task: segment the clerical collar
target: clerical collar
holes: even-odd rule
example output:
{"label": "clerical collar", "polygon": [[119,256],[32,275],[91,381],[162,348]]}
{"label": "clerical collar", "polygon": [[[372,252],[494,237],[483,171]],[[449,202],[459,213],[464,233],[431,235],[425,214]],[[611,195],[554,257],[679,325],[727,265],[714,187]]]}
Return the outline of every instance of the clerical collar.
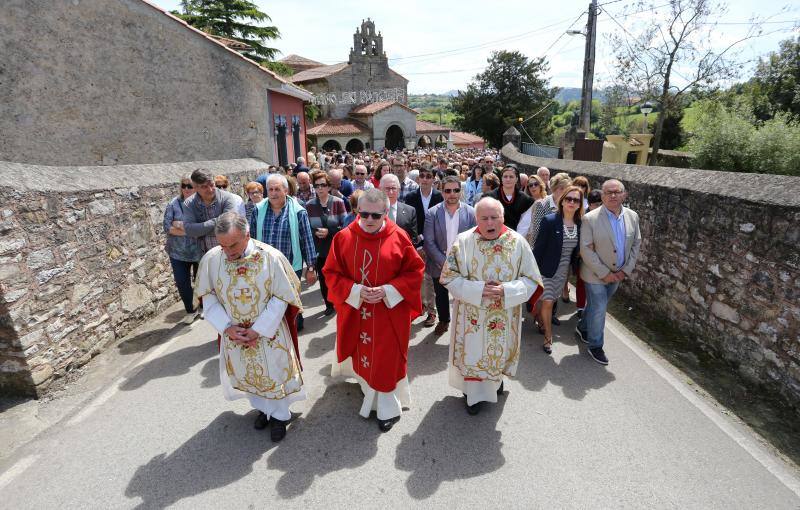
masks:
{"label": "clerical collar", "polygon": [[255,248],[254,241],[253,243],[252,237],[248,242],[246,247],[241,257],[239,258],[244,258],[250,255]]}
{"label": "clerical collar", "polygon": [[383,222],[380,228],[374,232],[368,232],[361,224],[360,219],[359,222],[359,226],[364,233],[368,235],[376,235],[381,232],[385,229],[387,224],[385,219]]}

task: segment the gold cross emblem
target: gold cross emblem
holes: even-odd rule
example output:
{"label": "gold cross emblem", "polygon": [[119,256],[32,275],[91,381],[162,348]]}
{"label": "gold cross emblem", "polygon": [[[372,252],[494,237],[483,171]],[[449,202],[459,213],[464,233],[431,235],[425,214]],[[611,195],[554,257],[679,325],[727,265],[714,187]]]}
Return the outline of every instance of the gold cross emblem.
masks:
{"label": "gold cross emblem", "polygon": [[252,297],[251,289],[247,288],[237,289],[234,293],[236,300],[243,304],[246,304],[251,301]]}

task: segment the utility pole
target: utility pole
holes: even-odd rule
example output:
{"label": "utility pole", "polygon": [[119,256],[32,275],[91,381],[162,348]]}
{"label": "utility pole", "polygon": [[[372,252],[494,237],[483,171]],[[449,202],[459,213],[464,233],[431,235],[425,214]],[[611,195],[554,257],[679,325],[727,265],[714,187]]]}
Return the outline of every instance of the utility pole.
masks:
{"label": "utility pole", "polygon": [[585,57],[583,73],[582,96],[579,128],[588,134],[590,130],[592,98],[593,78],[594,73],[595,57],[596,29],[597,7],[597,0],[593,0],[589,6],[587,26],[585,35],[586,39]]}

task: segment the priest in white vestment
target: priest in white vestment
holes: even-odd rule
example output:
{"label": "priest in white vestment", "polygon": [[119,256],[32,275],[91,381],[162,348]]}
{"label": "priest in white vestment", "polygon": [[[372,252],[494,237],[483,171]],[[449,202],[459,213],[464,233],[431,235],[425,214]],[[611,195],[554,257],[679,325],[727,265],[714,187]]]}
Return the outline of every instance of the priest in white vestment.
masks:
{"label": "priest in white vestment", "polygon": [[503,207],[496,199],[485,197],[475,207],[477,227],[459,234],[449,251],[439,280],[454,297],[449,355],[449,384],[463,392],[468,412],[473,415],[479,412],[481,402],[497,402],[497,395],[503,391],[503,377],[515,375],[519,359],[523,304],[541,294],[542,280],[530,247],[524,238],[513,230],[504,226]]}
{"label": "priest in white vestment", "polygon": [[294,318],[301,309],[300,284],[289,262],[281,252],[266,244],[250,238],[246,218],[230,211],[217,218],[215,230],[219,246],[208,251],[200,261],[195,292],[195,298],[202,298],[204,318],[222,335],[219,362],[221,384],[225,398],[229,400],[247,398],[252,406],[260,412],[255,424],[256,429],[263,429],[270,423],[272,441],[279,441],[286,435],[286,426],[291,417],[290,406],[293,402],[305,399],[297,346],[297,334]]}

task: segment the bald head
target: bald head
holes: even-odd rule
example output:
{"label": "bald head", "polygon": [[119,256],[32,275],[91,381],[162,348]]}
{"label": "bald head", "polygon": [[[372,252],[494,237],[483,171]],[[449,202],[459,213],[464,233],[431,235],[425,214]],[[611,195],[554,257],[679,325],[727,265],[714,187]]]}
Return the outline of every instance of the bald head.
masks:
{"label": "bald head", "polygon": [[476,217],[482,212],[494,211],[498,213],[502,219],[504,215],[504,209],[501,202],[491,197],[484,197],[475,205]]}

